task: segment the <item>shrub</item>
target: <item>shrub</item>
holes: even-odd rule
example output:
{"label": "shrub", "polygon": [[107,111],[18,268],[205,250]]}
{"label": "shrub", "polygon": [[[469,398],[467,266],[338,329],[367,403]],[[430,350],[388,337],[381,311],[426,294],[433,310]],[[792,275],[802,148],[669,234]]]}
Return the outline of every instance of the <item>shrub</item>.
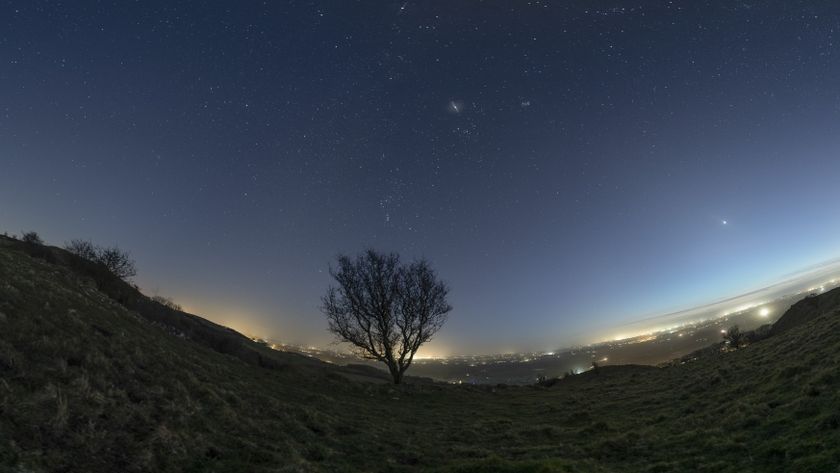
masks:
{"label": "shrub", "polygon": [[556,377],[548,378],[544,375],[540,375],[537,379],[537,385],[544,387],[551,387],[557,383],[560,379]]}
{"label": "shrub", "polygon": [[769,337],[771,334],[772,324],[766,324],[757,328],[757,329],[746,332],[743,334],[744,342],[748,344],[754,343]]}
{"label": "shrub", "polygon": [[125,280],[136,275],[136,271],[135,264],[129,253],[115,247],[101,249],[98,254],[98,262],[105,265],[111,273],[120,278]]}
{"label": "shrub", "polygon": [[124,280],[126,280],[136,275],[135,261],[131,258],[129,253],[116,247],[100,247],[87,240],[76,239],[65,244],[65,250],[79,257],[92,262],[104,265],[110,273]]}
{"label": "shrub", "polygon": [[28,244],[32,244],[43,245],[44,243],[40,236],[34,231],[27,232],[23,232],[21,238],[22,241]]}
{"label": "shrub", "polygon": [[171,299],[164,296],[156,295],[152,297],[151,296],[151,300],[171,309],[179,311],[182,311],[182,307]]}
{"label": "shrub", "polygon": [[78,239],[75,239],[65,244],[64,248],[69,252],[84,259],[91,261],[96,261],[99,250],[99,248],[90,241]]}
{"label": "shrub", "polygon": [[746,341],[744,333],[740,331],[738,325],[734,325],[727,330],[723,335],[723,339],[731,349],[737,349],[741,347],[744,343]]}

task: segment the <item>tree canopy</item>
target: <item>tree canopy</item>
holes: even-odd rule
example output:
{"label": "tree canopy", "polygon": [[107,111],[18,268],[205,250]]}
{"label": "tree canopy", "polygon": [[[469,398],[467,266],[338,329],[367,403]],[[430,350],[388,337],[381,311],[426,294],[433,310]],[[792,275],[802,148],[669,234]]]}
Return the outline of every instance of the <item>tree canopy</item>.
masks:
{"label": "tree canopy", "polygon": [[342,341],[350,343],[361,357],[386,363],[395,384],[399,384],[420,346],[428,342],[442,326],[452,308],[447,302],[448,286],[440,280],[427,261],[422,259],[406,264],[401,263],[399,255],[392,253],[385,254],[372,250],[368,250],[353,259],[344,255],[338,256],[338,265],[330,271],[337,284],[329,288],[322,301],[322,310],[328,319],[330,331]]}

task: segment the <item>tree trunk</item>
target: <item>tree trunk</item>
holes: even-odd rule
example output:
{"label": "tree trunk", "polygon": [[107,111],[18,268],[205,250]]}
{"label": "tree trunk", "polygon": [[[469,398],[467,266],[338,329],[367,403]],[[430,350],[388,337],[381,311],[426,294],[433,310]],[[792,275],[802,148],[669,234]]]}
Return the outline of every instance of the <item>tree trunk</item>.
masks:
{"label": "tree trunk", "polygon": [[402,371],[399,368],[395,363],[388,363],[388,367],[393,380],[393,384],[397,385],[401,383],[403,375]]}
{"label": "tree trunk", "polygon": [[394,384],[397,385],[402,383],[403,375],[403,374],[400,370],[396,370],[392,375]]}

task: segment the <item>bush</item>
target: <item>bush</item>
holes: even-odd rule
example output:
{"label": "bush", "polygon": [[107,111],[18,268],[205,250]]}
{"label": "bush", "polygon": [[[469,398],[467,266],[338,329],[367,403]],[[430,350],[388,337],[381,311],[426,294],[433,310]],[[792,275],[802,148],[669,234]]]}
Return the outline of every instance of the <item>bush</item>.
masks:
{"label": "bush", "polygon": [[84,259],[96,262],[99,248],[91,242],[86,240],[75,239],[65,244],[65,250]]}
{"label": "bush", "polygon": [[182,311],[182,307],[171,299],[164,296],[156,295],[152,297],[151,296],[151,300],[171,309],[179,311]]}
{"label": "bush", "polygon": [[28,244],[32,244],[43,245],[44,243],[40,236],[34,231],[27,232],[23,232],[21,238],[22,241]]}
{"label": "bush", "polygon": [[757,328],[757,329],[746,332],[743,334],[745,343],[750,344],[768,338],[771,334],[772,324],[766,324]]}
{"label": "bush", "polygon": [[745,341],[746,341],[744,333],[740,331],[739,325],[734,325],[727,330],[723,335],[723,338],[727,345],[732,349],[737,349],[744,345]]}
{"label": "bush", "polygon": [[104,265],[110,273],[124,280],[126,280],[136,275],[135,261],[131,258],[129,253],[116,247],[104,248],[96,245],[89,241],[77,239],[65,244],[65,249],[69,252],[86,260],[96,263]]}
{"label": "bush", "polygon": [[551,387],[561,380],[560,379],[556,377],[548,378],[544,375],[540,375],[537,379],[537,383],[536,384],[543,387]]}
{"label": "bush", "polygon": [[128,252],[122,250],[117,247],[100,249],[97,255],[97,262],[106,266],[111,273],[123,280],[130,278],[136,275],[135,263]]}

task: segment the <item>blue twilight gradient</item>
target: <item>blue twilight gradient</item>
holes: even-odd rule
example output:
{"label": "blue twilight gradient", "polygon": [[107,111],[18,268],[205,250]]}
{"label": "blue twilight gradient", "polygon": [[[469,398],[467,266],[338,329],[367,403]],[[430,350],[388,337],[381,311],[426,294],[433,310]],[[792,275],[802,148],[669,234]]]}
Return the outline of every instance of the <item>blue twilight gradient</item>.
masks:
{"label": "blue twilight gradient", "polygon": [[646,316],[700,304],[771,283],[788,272],[840,255],[840,42],[840,4],[833,2],[572,1],[568,2],[389,1],[201,2],[47,2],[6,0],[0,8],[0,230],[36,229],[54,245],[78,236],[131,249],[141,270],[137,282],[147,291],[169,295],[189,309],[236,328],[290,342],[324,344],[330,340],[317,307],[329,280],[327,265],[338,252],[355,252],[367,246],[429,258],[452,287],[453,315],[430,353],[552,348]]}

